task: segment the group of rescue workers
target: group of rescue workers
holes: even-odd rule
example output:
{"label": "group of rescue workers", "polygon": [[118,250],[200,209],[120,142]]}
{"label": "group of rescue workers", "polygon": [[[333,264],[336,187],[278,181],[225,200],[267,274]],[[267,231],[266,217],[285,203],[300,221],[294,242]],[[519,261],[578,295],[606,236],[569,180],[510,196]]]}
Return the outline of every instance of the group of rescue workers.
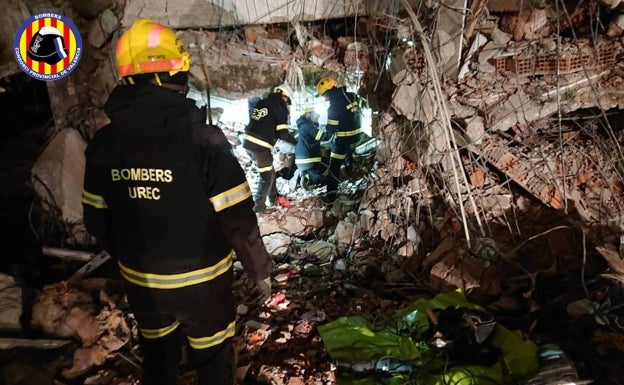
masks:
{"label": "group of rescue workers", "polygon": [[[267,197],[271,205],[275,205],[278,194],[275,181],[276,175],[273,165],[273,149],[278,139],[295,145],[295,165],[300,172],[301,186],[308,190],[313,186],[325,185],[327,189],[326,201],[334,201],[340,178],[340,169],[345,160],[351,161],[354,146],[359,140],[361,133],[361,99],[357,94],[348,91],[346,87],[339,87],[335,79],[327,77],[322,79],[316,84],[317,95],[329,101],[329,107],[327,111],[327,124],[325,130],[319,126],[319,113],[309,107],[297,120],[297,135],[293,136],[289,130],[289,107],[292,103],[292,90],[286,85],[278,86],[266,97],[257,102],[250,112],[250,122],[246,127],[243,139],[243,146],[255,161],[259,175],[259,180],[253,198],[255,203],[253,211],[260,213],[266,210]],[[324,162],[322,157],[321,142],[331,141],[329,162]]]}
{"label": "group of rescue workers", "polygon": [[[244,139],[244,146],[255,159],[261,176],[257,191],[253,196],[244,172],[219,126],[206,124],[206,113],[187,97],[190,63],[190,55],[174,31],[149,19],[139,18],[118,38],[115,54],[120,84],[113,89],[103,109],[111,122],[97,131],[87,145],[82,201],[86,228],[117,262],[128,302],[138,325],[143,358],[141,384],[146,385],[175,385],[183,359],[197,371],[198,384],[233,385],[236,365],[232,337],[236,334],[233,261],[239,260],[250,283],[254,283],[261,302],[270,297],[273,263],[263,244],[255,212],[265,208],[266,197],[276,195],[271,150],[278,138],[295,143],[295,138],[288,132],[289,106],[293,97],[281,86],[254,106]],[[324,78],[317,85],[318,94],[329,99],[327,130],[320,130],[315,111],[307,111],[297,120],[299,132],[296,150],[296,165],[301,168],[306,184],[327,183],[329,193],[335,193],[341,165],[359,136],[358,96],[337,85],[333,78]],[[320,142],[333,136],[328,170],[321,168]]]}

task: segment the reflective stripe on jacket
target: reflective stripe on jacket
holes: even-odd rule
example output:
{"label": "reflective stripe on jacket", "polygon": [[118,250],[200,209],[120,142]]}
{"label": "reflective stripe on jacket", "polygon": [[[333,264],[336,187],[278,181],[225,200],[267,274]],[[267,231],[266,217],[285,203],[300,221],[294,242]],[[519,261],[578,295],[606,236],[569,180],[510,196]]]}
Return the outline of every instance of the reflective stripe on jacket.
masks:
{"label": "reflective stripe on jacket", "polygon": [[245,129],[245,134],[243,137],[243,147],[252,150],[261,148],[272,149],[278,138],[286,141],[290,143],[295,143],[295,140],[288,130],[288,125],[289,113],[287,105],[279,94],[271,93],[266,98],[259,100],[251,110],[250,119],[249,123]]}
{"label": "reflective stripe on jacket", "polygon": [[[205,125],[205,112],[196,108],[194,102],[173,91],[150,84],[117,86],[113,91],[104,109],[112,122],[98,131],[87,146],[83,196],[84,220],[88,231],[117,259],[122,275],[131,285],[134,298],[150,298],[154,300],[138,302],[141,307],[162,306],[165,292],[207,287],[205,301],[214,305],[214,311],[224,314],[210,330],[218,331],[233,321],[234,301],[231,291],[233,249],[252,281],[264,279],[271,273],[272,262],[262,242],[246,177],[220,127]],[[180,298],[180,302],[173,305],[191,309],[197,305],[193,298]]]}
{"label": "reflective stripe on jacket", "polygon": [[346,87],[333,87],[325,93],[330,103],[328,110],[327,131],[333,134],[338,138],[346,143],[354,143],[358,141],[361,133],[361,106],[360,98],[357,94],[347,91]]}
{"label": "reflective stripe on jacket", "polygon": [[321,146],[319,142],[329,140],[331,136],[328,132],[319,128],[319,124],[309,119],[302,115],[297,120],[298,133],[297,142],[295,149],[295,163],[299,169],[306,170],[314,167],[314,164],[322,162],[321,153]]}

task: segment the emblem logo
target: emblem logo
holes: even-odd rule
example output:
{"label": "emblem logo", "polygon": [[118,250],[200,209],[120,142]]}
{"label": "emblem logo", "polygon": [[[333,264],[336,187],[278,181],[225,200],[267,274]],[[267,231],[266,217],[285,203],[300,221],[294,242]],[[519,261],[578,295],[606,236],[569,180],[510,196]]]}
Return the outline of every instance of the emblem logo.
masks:
{"label": "emblem logo", "polygon": [[59,14],[51,12],[47,12],[34,15],[22,23],[14,37],[14,56],[21,69],[30,76],[36,79],[46,81],[55,80],[65,77],[75,69],[81,57],[82,51],[82,42],[80,33],[74,24],[67,18]]}

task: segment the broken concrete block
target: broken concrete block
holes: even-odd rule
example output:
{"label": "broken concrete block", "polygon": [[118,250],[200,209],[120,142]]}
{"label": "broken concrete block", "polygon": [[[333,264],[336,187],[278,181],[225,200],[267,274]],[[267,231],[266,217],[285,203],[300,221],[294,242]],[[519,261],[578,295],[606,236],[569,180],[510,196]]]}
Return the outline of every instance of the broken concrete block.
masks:
{"label": "broken concrete block", "polygon": [[348,44],[346,50],[344,58],[344,63],[347,71],[356,73],[359,71],[366,73],[370,70],[369,55],[369,50],[368,46],[360,42],[355,42]]}
{"label": "broken concrete block", "polygon": [[434,265],[450,251],[460,246],[460,242],[456,239],[451,237],[447,237],[437,246],[435,250],[428,254],[425,258],[423,262],[423,268],[426,269]]}
{"label": "broken concrete block", "polygon": [[369,232],[374,224],[375,216],[374,212],[368,209],[367,209],[360,212],[360,220],[359,225],[361,228],[363,232]]}
{"label": "broken concrete block", "polygon": [[351,213],[355,210],[357,210],[357,206],[361,203],[357,200],[350,200],[339,198],[341,199],[337,199],[331,209],[333,215],[338,218],[342,218]]}
{"label": "broken concrete block", "polygon": [[380,229],[382,230],[380,232],[380,236],[384,241],[388,241],[392,238],[396,238],[400,237],[403,229],[397,224],[395,223],[390,223]]}
{"label": "broken concrete block", "polygon": [[13,332],[21,330],[21,325],[20,320],[22,313],[22,289],[16,285],[14,278],[8,275],[0,274],[0,330]]}
{"label": "broken concrete block", "polygon": [[266,38],[262,36],[258,36],[253,46],[256,48],[257,52],[268,55],[277,55],[281,56],[291,54],[291,47],[282,40]]}
{"label": "broken concrete block", "polygon": [[250,26],[246,26],[244,29],[245,37],[247,42],[252,44],[255,43],[259,36],[266,37],[268,33],[267,32],[265,28],[261,26],[252,25]]}
{"label": "broken concrete block", "polygon": [[498,296],[501,291],[503,275],[496,265],[473,257],[453,252],[449,252],[442,260],[433,266],[430,273],[430,283],[433,288],[438,290],[445,291],[460,289],[473,298],[492,298]]}
{"label": "broken concrete block", "polygon": [[335,255],[336,251],[336,248],[334,244],[326,241],[320,240],[309,242],[302,247],[303,251],[309,255],[315,256],[321,260],[329,259],[330,256]]}
{"label": "broken concrete block", "polygon": [[83,210],[81,201],[85,163],[84,151],[86,147],[86,143],[77,130],[68,128],[61,130],[54,136],[32,168],[31,173],[31,180],[36,193],[49,207],[52,211],[59,210],[62,220],[66,222],[71,229],[73,239],[68,240],[82,245],[88,245],[90,238],[83,225]]}
{"label": "broken concrete block", "polygon": [[30,11],[21,0],[4,0],[2,7],[2,12],[0,12],[0,36],[4,36],[4,43],[0,45],[0,79],[21,71],[14,57],[12,41],[13,37],[21,24],[30,17]]}
{"label": "broken concrete block", "polygon": [[510,41],[512,37],[511,34],[506,33],[497,28],[494,28],[490,34],[490,39],[495,43],[499,45],[505,45]]}
{"label": "broken concrete block", "polygon": [[405,51],[396,50],[392,52],[390,58],[390,62],[389,71],[392,81],[395,85],[404,84],[409,84],[413,83],[415,79],[414,75],[410,69],[405,59]]}
{"label": "broken concrete block", "polygon": [[482,143],[485,132],[485,123],[483,118],[479,116],[475,116],[466,120],[466,133],[472,144],[480,145]]}
{"label": "broken concrete block", "polygon": [[467,10],[467,0],[442,0],[438,16],[440,21],[436,29],[435,42],[438,49],[440,72],[452,78],[456,77],[459,71],[460,62],[462,55],[462,51],[464,44],[464,29],[466,17],[466,13],[460,10]]}
{"label": "broken concrete block", "polygon": [[467,54],[466,55],[466,59],[459,71],[458,79],[463,79],[469,72],[469,65],[471,62],[473,55],[482,47],[488,42],[487,38],[481,33],[477,33],[471,45]]}
{"label": "broken concrete block", "polygon": [[279,257],[284,255],[288,250],[288,248],[292,240],[292,237],[286,234],[280,233],[276,233],[264,236],[263,237],[263,242],[267,251],[271,256],[275,257]]}
{"label": "broken concrete block", "polygon": [[343,220],[338,223],[335,229],[334,237],[337,243],[342,244],[350,244],[361,235],[361,230],[358,226],[354,224],[349,221]]}
{"label": "broken concrete block", "polygon": [[298,236],[307,234],[318,229],[323,226],[324,220],[324,210],[320,209],[309,209],[294,207],[285,211],[272,214],[258,214],[258,222],[261,234],[264,235],[279,232],[283,232],[290,235]]}
{"label": "broken concrete block", "polygon": [[100,15],[96,21],[91,23],[91,27],[88,33],[88,41],[93,47],[100,48],[105,44],[111,35],[116,29],[118,25],[118,20],[114,13],[109,9],[105,9]]}
{"label": "broken concrete block", "polygon": [[407,233],[406,236],[408,240],[409,241],[418,244],[422,242],[422,239],[418,233],[418,232],[414,226],[410,225],[407,229]]}
{"label": "broken concrete block", "polygon": [[396,254],[403,257],[410,257],[414,255],[417,251],[418,247],[417,243],[410,241],[407,242],[407,243],[402,246],[397,250]]}
{"label": "broken concrete block", "polygon": [[607,31],[607,35],[610,37],[617,37],[621,35],[624,30],[624,14],[620,14],[612,21],[610,23]]}

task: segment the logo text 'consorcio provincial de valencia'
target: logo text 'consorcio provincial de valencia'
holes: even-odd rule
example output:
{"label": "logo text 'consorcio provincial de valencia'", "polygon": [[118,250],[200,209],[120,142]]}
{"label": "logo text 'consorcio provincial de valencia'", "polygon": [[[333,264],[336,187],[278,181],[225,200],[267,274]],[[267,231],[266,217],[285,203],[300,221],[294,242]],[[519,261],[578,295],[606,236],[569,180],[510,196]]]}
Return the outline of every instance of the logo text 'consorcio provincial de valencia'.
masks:
{"label": "logo text 'consorcio provincial de valencia'", "polygon": [[64,16],[53,12],[44,12],[33,16],[21,24],[14,37],[14,56],[21,69],[35,79],[48,81],[63,78],[75,69],[82,55],[82,42],[80,33],[74,24]]}

